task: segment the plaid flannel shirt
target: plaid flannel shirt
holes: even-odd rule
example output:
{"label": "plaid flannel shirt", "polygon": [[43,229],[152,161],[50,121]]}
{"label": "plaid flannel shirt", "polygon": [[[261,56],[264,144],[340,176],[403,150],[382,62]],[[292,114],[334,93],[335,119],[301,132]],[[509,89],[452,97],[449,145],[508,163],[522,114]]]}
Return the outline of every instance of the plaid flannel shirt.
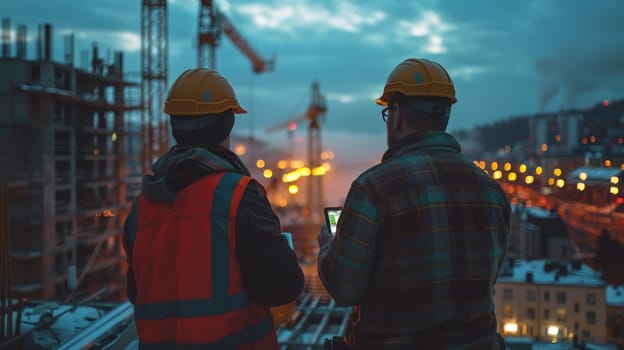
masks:
{"label": "plaid flannel shirt", "polygon": [[510,231],[510,207],[505,194],[492,178],[461,153],[461,148],[453,136],[443,132],[430,132],[406,137],[386,152],[381,163],[364,172],[352,183],[338,224],[336,237],[325,244],[319,252],[319,277],[338,304],[355,306],[345,335],[346,341],[360,349],[402,349],[425,348],[447,349],[498,348],[493,300],[493,287],[508,246]]}

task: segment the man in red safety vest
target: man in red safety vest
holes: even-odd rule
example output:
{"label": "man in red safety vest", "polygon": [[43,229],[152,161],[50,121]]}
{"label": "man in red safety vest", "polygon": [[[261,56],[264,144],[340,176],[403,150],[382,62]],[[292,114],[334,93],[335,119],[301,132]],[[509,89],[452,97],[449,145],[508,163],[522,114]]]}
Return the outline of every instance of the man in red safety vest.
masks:
{"label": "man in red safety vest", "polygon": [[269,307],[290,303],[302,292],[304,279],[295,254],[281,234],[280,222],[270,206],[262,186],[251,177],[249,171],[238,157],[229,150],[230,135],[234,122],[234,114],[247,113],[240,105],[230,84],[216,71],[197,67],[182,73],[172,85],[164,109],[170,117],[172,132],[177,144],[155,162],[152,175],[144,176],[141,193],[135,201],[125,223],[123,240],[128,260],[127,289],[129,299],[135,306],[135,322],[141,349],[168,349],[181,347],[214,349],[277,349],[278,346]]}

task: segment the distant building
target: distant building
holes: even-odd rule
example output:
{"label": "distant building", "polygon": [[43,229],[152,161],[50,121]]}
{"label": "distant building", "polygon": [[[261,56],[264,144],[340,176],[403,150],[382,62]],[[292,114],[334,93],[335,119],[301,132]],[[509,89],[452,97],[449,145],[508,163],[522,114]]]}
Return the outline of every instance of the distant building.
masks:
{"label": "distant building", "polygon": [[607,337],[609,340],[618,344],[624,348],[624,286],[607,286]]}
{"label": "distant building", "polygon": [[506,336],[522,336],[545,341],[581,341],[599,343],[607,343],[607,288],[597,273],[583,263],[577,262],[561,264],[547,260],[530,260],[510,259],[505,262],[504,268],[495,287],[495,303],[499,332]]}
{"label": "distant building", "polygon": [[573,253],[573,246],[571,240],[569,239],[567,225],[558,214],[556,210],[546,210],[536,207],[526,207],[520,204],[512,206],[512,231],[509,252],[509,257],[525,259],[530,258],[536,258],[549,259],[557,261],[570,261]]}

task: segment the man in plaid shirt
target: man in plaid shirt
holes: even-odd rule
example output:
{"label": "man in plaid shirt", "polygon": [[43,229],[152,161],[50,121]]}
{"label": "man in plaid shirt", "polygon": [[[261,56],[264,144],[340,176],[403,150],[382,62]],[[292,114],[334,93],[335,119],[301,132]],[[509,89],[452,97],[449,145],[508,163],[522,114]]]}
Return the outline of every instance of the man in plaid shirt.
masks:
{"label": "man in plaid shirt", "polygon": [[424,59],[406,59],[389,74],[382,96],[376,102],[385,107],[381,116],[386,123],[388,147],[380,163],[364,172],[352,184],[333,238],[324,226],[319,236],[318,270],[322,283],[338,304],[354,306],[344,337],[345,343],[355,349],[499,349],[505,346],[498,333],[493,300],[493,289],[508,247],[510,232],[510,207],[504,192],[492,178],[461,153],[460,145],[446,130],[452,104],[456,102],[454,86],[446,70],[440,64]]}

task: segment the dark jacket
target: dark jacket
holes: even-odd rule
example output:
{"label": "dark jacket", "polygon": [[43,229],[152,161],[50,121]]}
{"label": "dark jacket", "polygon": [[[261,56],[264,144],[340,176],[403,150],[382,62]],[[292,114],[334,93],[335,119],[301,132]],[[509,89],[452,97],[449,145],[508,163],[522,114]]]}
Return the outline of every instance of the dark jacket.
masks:
{"label": "dark jacket", "polygon": [[508,245],[510,232],[510,207],[505,194],[494,180],[468,158],[460,154],[460,146],[449,133],[430,132],[406,137],[386,152],[381,163],[367,170],[353,182],[340,217],[335,238],[322,247],[319,254],[319,275],[326,288],[339,304],[354,305],[353,317],[346,330],[346,339],[358,349],[490,349],[498,347],[493,299],[493,289]]}
{"label": "dark jacket", "polygon": [[[276,306],[291,302],[302,292],[304,283],[303,273],[297,262],[297,257],[282,235],[279,220],[273,211],[261,185],[255,181],[251,181],[243,194],[236,218],[236,254],[243,280],[243,287],[251,300],[263,306]],[[176,194],[182,189],[209,174],[221,172],[236,172],[249,176],[249,171],[235,154],[222,146],[200,147],[195,148],[175,146],[153,165],[154,176],[144,176],[142,188],[142,193],[149,201],[167,202],[174,206]],[[130,263],[127,273],[127,292],[129,300],[134,302],[137,291]],[[128,260],[132,260],[132,248],[128,239],[128,220],[124,232],[124,243]]]}

